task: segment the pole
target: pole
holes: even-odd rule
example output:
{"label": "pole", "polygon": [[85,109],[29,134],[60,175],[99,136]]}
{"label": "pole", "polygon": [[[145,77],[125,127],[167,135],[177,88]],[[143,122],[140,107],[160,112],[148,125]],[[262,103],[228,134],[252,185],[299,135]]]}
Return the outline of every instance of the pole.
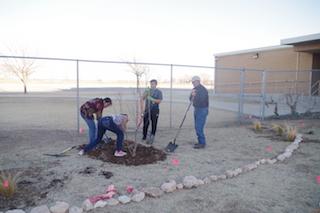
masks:
{"label": "pole", "polygon": [[76,111],[77,115],[77,131],[79,134],[80,128],[80,121],[79,110],[80,106],[79,93],[79,62],[77,59],[76,64],[76,71],[77,91],[76,89],[77,93],[76,91],[77,99]]}
{"label": "pole", "polygon": [[265,92],[266,80],[266,73],[264,70],[262,73],[262,78],[261,93],[261,120],[264,120],[265,116],[265,104],[266,96]]}
{"label": "pole", "polygon": [[172,128],[172,97],[173,81],[173,66],[171,63],[170,68],[170,128]]}
{"label": "pole", "polygon": [[240,72],[240,87],[239,98],[238,115],[238,120],[241,124],[241,120],[243,113],[243,106],[244,90],[244,81],[245,75],[244,77],[245,69],[241,69]]}

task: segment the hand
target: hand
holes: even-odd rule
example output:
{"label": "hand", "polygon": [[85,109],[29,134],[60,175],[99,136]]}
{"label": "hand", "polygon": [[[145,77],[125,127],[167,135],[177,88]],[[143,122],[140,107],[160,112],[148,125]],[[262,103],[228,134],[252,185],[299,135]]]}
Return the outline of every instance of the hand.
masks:
{"label": "hand", "polygon": [[153,102],[157,101],[156,100],[156,99],[150,96],[148,96],[147,99]]}
{"label": "hand", "polygon": [[191,93],[192,98],[193,97],[196,96],[196,90],[194,88]]}

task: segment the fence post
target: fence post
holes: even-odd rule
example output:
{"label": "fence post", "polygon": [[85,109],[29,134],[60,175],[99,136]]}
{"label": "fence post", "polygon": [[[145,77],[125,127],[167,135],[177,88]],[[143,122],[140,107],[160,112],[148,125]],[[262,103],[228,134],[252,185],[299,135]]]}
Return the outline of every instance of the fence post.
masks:
{"label": "fence post", "polygon": [[79,96],[79,60],[76,60],[76,79],[77,83],[76,81],[77,87],[76,93],[77,97],[77,104],[76,108],[77,118],[77,131],[79,135],[80,127],[80,121],[79,110],[80,106],[78,105],[80,105]]}
{"label": "fence post", "polygon": [[171,63],[170,68],[170,128],[172,128],[172,98],[173,82],[173,66]]}
{"label": "fence post", "polygon": [[264,120],[265,116],[265,107],[266,95],[265,91],[266,81],[266,73],[264,69],[262,72],[262,78],[261,93],[261,115],[260,113],[261,117],[261,120]]}
{"label": "fence post", "polygon": [[312,82],[312,76],[313,72],[311,69],[309,72],[309,96],[312,96],[313,91],[312,90],[312,85],[313,87]]}
{"label": "fence post", "polygon": [[244,73],[245,75],[245,70],[244,68],[240,70],[240,86],[239,97],[238,114],[238,120],[241,124],[242,115],[243,117],[243,113],[244,91],[245,77]]}

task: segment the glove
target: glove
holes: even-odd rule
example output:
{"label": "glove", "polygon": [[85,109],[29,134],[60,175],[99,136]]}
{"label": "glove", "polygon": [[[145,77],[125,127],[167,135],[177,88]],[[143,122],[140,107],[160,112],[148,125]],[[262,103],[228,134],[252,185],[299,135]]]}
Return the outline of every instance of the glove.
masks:
{"label": "glove", "polygon": [[144,94],[150,94],[151,89],[150,88],[146,88]]}
{"label": "glove", "polygon": [[155,102],[156,99],[150,96],[148,96],[147,99],[153,102]]}

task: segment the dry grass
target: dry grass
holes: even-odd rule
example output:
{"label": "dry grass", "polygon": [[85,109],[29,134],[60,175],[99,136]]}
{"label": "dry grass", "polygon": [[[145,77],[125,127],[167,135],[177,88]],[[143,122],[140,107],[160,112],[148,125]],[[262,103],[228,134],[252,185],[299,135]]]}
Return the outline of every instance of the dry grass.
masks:
{"label": "dry grass", "polygon": [[297,128],[293,126],[287,125],[286,126],[286,139],[291,142],[294,141],[297,135]]}
{"label": "dry grass", "polygon": [[262,131],[262,125],[260,121],[253,121],[253,126],[254,130],[258,132]]}
{"label": "dry grass", "polygon": [[0,195],[8,199],[13,197],[17,190],[17,184],[19,180],[20,174],[21,173],[18,173],[14,175],[10,173],[7,173],[1,172],[0,179]]}
{"label": "dry grass", "polygon": [[272,124],[272,130],[276,132],[275,133],[279,136],[282,136],[284,133],[286,129],[285,128],[283,125],[276,124]]}

